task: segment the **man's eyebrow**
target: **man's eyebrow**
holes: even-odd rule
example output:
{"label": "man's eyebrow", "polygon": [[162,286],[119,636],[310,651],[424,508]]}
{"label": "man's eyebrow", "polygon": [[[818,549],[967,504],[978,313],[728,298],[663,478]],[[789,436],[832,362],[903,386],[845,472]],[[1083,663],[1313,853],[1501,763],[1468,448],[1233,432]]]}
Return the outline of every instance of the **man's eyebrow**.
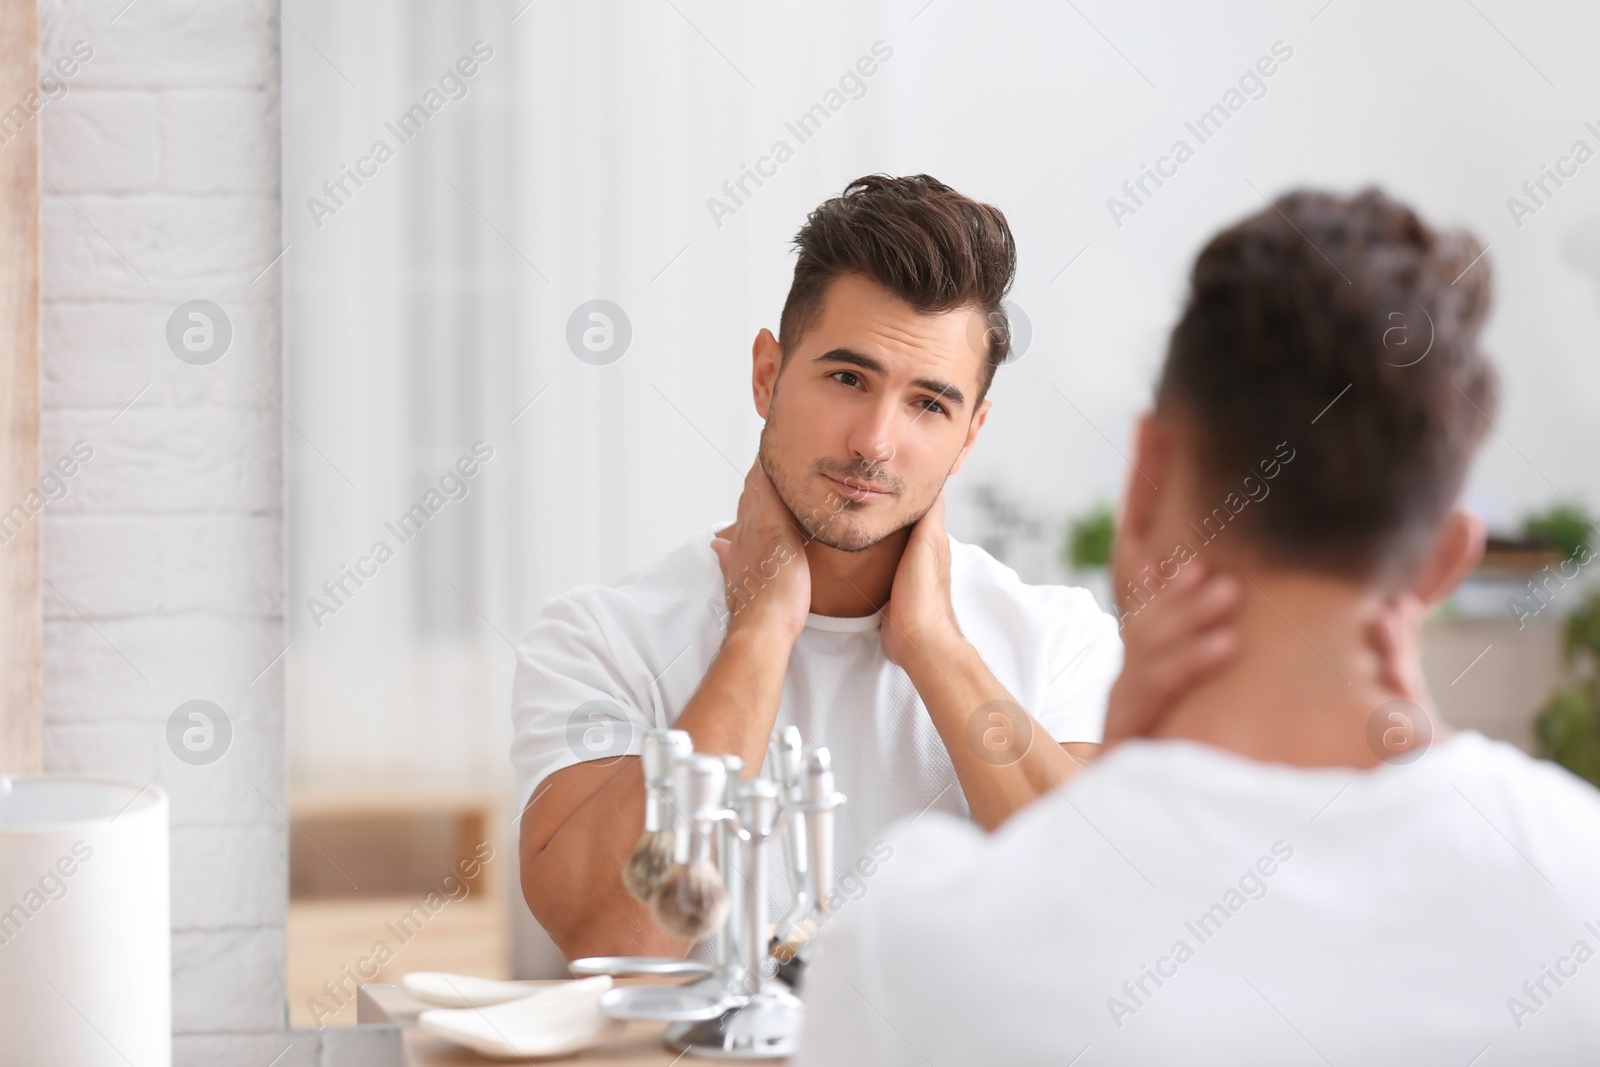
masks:
{"label": "man's eyebrow", "polygon": [[953,407],[963,407],[965,400],[964,394],[954,384],[930,378],[918,378],[913,380],[912,384],[936,394],[939,399],[947,402]]}
{"label": "man's eyebrow", "polygon": [[[823,353],[816,357],[815,362],[839,363],[858,367],[882,375],[887,371],[883,362],[873,357],[846,348],[837,348]],[[962,407],[965,402],[965,397],[961,390],[952,383],[930,378],[915,378],[911,384],[931,392],[954,407]]]}
{"label": "man's eyebrow", "polygon": [[837,348],[823,353],[815,358],[817,362],[827,362],[842,363],[860,367],[881,374],[885,374],[886,368],[882,361],[870,356],[846,348]]}

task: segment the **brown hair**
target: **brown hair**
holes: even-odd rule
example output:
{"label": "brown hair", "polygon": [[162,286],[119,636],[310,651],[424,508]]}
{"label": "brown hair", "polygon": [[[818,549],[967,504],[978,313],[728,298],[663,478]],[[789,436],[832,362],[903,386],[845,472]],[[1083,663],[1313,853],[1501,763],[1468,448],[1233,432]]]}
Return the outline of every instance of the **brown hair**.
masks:
{"label": "brown hair", "polygon": [[1197,436],[1197,458],[1210,492],[1235,488],[1285,441],[1294,455],[1259,506],[1242,509],[1249,544],[1275,562],[1366,580],[1388,581],[1411,575],[1442,517],[1459,494],[1472,456],[1495,415],[1498,378],[1478,347],[1478,334],[1489,307],[1490,277],[1482,246],[1470,233],[1434,231],[1408,207],[1371,188],[1351,198],[1299,190],[1214,237],[1195,261],[1187,305],[1173,333],[1157,391],[1157,410],[1189,420]]}
{"label": "brown hair", "polygon": [[1001,303],[1015,276],[1016,246],[1004,216],[997,208],[970,199],[926,174],[906,177],[871,175],[852,180],[840,196],[830,199],[812,211],[793,241],[799,256],[780,322],[780,341],[787,355],[819,318],[826,290],[834,279],[849,272],[862,275],[896,295],[921,314],[934,314],[966,307],[978,308],[988,323],[986,352],[978,375],[980,401],[1010,350],[1009,326]]}

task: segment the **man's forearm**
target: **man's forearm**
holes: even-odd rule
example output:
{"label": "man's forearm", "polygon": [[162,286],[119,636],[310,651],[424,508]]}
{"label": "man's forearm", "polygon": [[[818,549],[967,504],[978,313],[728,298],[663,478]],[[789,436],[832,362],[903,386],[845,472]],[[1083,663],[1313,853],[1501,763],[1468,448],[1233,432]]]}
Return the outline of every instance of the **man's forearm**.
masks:
{"label": "man's forearm", "polygon": [[958,635],[921,643],[905,668],[946,747],[974,820],[986,829],[995,829],[1009,816],[1076,773],[1082,764],[1066,752],[997,680],[970,642]]}
{"label": "man's forearm", "polygon": [[[649,911],[622,888],[621,871],[641,832],[645,793],[639,761],[633,760],[563,816],[546,841],[534,832],[540,821],[536,805],[525,818],[523,892],[537,918],[567,956],[606,954],[682,955],[690,945],[659,929]],[[776,634],[749,628],[730,633],[697,690],[672,725],[691,734],[696,752],[737,755],[744,760],[746,777],[758,773],[778,709],[791,645]]]}
{"label": "man's forearm", "polygon": [[737,755],[744,761],[746,778],[759,772],[777,715],[793,640],[775,630],[749,627],[729,631],[718,654],[696,692],[673,723],[673,728],[689,732],[697,752]]}

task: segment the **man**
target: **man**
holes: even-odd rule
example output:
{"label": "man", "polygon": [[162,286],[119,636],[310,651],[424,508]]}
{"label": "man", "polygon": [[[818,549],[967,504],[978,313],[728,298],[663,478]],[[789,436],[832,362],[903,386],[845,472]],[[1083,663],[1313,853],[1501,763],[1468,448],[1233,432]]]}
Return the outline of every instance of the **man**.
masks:
{"label": "man", "polygon": [[[748,777],[759,772],[773,728],[796,724],[808,743],[829,745],[845,805],[835,833],[840,870],[866,856],[892,821],[932,810],[971,818],[988,829],[1071,775],[1096,749],[1121,655],[1116,623],[1081,589],[1028,586],[982,550],[953,541],[944,530],[942,489],[975,444],[989,411],[988,385],[1009,349],[1001,303],[1016,270],[1014,241],[1002,214],[924,176],[860,178],[812,213],[795,239],[799,254],[776,339],[764,328],[753,342],[752,394],[765,427],[732,524],[715,527],[658,561],[607,586],[579,588],[545,605],[519,645],[512,754],[521,789],[521,884],[530,909],[568,958],[597,954],[683,955],[691,944],[663,930],[623,886],[620,873],[640,833],[646,797],[637,755],[647,728],[670,726],[689,732],[698,751],[738,755]],[[1175,641],[1172,677],[1206,667],[1206,650]],[[1117,701],[1135,705],[1160,700],[1159,686],[1120,686]]]}
{"label": "man", "polygon": [[1199,560],[1239,583],[1235,658],[1156,714],[1107,723],[1108,751],[1089,768],[988,838],[933,815],[892,837],[894,858],[821,934],[804,991],[808,1011],[800,1064],[1532,1064],[1594,1063],[1600,1039],[1600,793],[1558,767],[1439,721],[1420,673],[1420,620],[1482,556],[1483,523],[1459,504],[1468,463],[1495,415],[1496,378],[1477,348],[1490,288],[1475,240],[1436,232],[1405,207],[1372,190],[1352,198],[1296,192],[1214,238],[1197,259],[1186,309],[1172,336],[1153,411],[1139,424],[1114,555],[1118,590],[1130,620],[1126,671],[1139,670],[1136,632]]}

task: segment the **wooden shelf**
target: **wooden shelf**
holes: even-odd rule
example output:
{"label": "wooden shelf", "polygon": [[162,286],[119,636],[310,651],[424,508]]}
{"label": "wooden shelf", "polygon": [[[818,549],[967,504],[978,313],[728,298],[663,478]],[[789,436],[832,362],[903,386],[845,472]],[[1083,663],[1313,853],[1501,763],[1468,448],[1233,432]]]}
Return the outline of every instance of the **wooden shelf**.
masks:
{"label": "wooden shelf", "polygon": [[358,982],[397,982],[410,971],[437,970],[496,978],[509,978],[511,933],[507,889],[516,861],[500,792],[462,788],[372,789],[344,787],[290,790],[290,896],[287,927],[289,1015],[293,1026],[355,1025],[355,987]]}

